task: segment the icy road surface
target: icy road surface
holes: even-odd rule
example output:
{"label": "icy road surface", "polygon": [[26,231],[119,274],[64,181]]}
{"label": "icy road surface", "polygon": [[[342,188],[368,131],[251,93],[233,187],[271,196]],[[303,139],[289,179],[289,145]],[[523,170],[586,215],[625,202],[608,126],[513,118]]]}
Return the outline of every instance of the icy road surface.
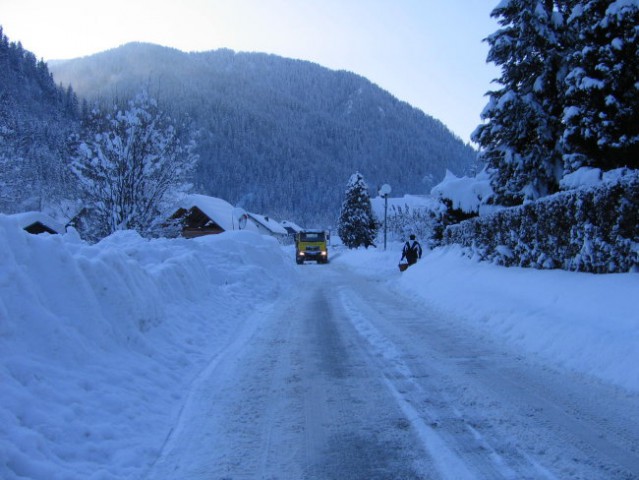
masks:
{"label": "icy road surface", "polygon": [[380,283],[355,275],[342,265],[302,265],[302,278],[294,296],[280,300],[265,314],[245,322],[229,345],[193,383],[186,402],[157,462],[145,477],[153,480],[328,479],[342,480],[413,479],[639,479],[639,406],[634,396],[584,378],[538,365],[487,340],[448,316],[386,290]]}

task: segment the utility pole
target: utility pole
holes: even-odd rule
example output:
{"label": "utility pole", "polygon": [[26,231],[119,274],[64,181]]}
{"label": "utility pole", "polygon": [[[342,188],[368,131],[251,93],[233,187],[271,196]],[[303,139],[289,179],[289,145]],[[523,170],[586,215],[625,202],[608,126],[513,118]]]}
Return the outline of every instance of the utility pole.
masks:
{"label": "utility pole", "polygon": [[387,247],[387,213],[388,197],[391,191],[390,185],[385,184],[380,187],[379,191],[379,195],[383,197],[384,199],[384,251]]}

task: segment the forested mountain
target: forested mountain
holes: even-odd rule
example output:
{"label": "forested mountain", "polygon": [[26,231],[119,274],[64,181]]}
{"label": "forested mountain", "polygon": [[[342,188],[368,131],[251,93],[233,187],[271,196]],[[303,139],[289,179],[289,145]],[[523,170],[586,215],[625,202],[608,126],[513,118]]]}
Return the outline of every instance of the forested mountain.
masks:
{"label": "forested mountain", "polygon": [[11,213],[50,206],[66,196],[72,181],[70,172],[65,162],[68,157],[65,153],[67,136],[77,125],[77,98],[71,88],[63,89],[57,87],[45,63],[37,60],[34,54],[25,50],[19,42],[10,42],[0,27],[0,212]]}
{"label": "forested mountain", "polygon": [[72,86],[84,99],[109,101],[127,99],[143,90],[158,100],[160,107],[176,115],[189,115],[198,131],[198,152],[200,159],[195,185],[198,192],[221,197],[250,210],[313,225],[332,225],[336,220],[346,184],[351,174],[359,170],[372,188],[387,182],[393,187],[393,194],[425,193],[444,176],[446,168],[457,174],[467,173],[474,165],[476,152],[454,135],[440,122],[392,96],[364,78],[348,72],[330,70],[313,63],[257,53],[238,53],[228,50],[190,53],[150,44],[133,43],[92,56],[48,64],[57,82]]}

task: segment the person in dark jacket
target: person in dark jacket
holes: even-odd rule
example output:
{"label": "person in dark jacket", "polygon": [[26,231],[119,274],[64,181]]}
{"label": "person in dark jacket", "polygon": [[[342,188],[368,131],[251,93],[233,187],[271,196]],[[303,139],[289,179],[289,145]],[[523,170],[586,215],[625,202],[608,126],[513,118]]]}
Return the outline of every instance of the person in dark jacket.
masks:
{"label": "person in dark jacket", "polygon": [[422,248],[420,244],[416,239],[416,235],[411,234],[408,241],[404,244],[402,253],[402,257],[400,261],[406,259],[408,265],[412,265],[416,263],[418,259],[421,259],[422,253]]}

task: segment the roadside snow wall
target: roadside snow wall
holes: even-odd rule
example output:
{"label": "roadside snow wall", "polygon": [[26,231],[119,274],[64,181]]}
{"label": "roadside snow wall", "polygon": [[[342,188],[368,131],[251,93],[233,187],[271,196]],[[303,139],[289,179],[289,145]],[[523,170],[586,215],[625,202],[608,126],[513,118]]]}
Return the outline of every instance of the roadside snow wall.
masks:
{"label": "roadside snow wall", "polygon": [[95,245],[86,244],[73,235],[29,235],[7,216],[0,215],[0,454],[0,477],[4,480],[24,479],[138,479],[157,455],[173,423],[191,382],[245,321],[259,321],[261,312],[293,283],[296,272],[274,239],[245,231],[187,240],[145,240],[133,232],[119,232]]}

